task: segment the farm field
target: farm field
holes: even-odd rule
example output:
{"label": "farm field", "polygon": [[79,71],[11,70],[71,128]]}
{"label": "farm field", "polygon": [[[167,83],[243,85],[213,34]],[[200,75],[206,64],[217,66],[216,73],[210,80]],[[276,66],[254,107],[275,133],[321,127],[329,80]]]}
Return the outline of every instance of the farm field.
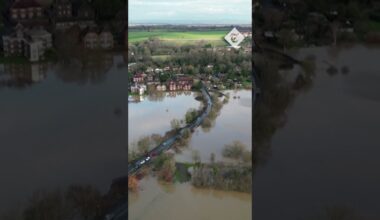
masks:
{"label": "farm field", "polygon": [[168,60],[172,57],[169,55],[153,55],[152,58],[154,60],[160,60],[163,61]]}
{"label": "farm field", "polygon": [[192,44],[201,42],[208,43],[214,46],[226,45],[223,38],[228,32],[228,31],[219,30],[215,31],[167,31],[161,30],[147,31],[133,31],[129,32],[128,39],[130,43],[133,43],[143,41],[149,39],[149,37],[156,37],[165,42],[169,43],[173,43],[179,45]]}

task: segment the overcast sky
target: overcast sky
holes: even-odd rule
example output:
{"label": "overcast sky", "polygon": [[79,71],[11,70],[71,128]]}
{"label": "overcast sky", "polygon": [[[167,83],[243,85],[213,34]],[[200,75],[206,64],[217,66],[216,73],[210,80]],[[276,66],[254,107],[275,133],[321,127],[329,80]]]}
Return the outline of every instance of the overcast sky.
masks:
{"label": "overcast sky", "polygon": [[129,0],[129,24],[144,23],[156,23],[179,24],[251,24],[251,0]]}

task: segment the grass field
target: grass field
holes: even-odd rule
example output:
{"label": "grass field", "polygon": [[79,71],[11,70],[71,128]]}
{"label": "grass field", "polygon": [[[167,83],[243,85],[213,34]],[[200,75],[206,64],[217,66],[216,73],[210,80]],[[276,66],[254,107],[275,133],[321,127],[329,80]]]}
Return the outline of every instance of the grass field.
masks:
{"label": "grass field", "polygon": [[153,61],[154,60],[158,60],[165,61],[170,59],[172,57],[169,55],[156,55],[152,56]]}
{"label": "grass field", "polygon": [[156,37],[165,42],[169,43],[173,43],[179,45],[192,44],[201,42],[208,43],[215,46],[226,45],[223,38],[229,31],[182,31],[184,32],[178,31],[173,31],[155,30],[153,31],[135,31],[129,32],[128,38],[130,43],[138,42],[146,40],[150,37]]}

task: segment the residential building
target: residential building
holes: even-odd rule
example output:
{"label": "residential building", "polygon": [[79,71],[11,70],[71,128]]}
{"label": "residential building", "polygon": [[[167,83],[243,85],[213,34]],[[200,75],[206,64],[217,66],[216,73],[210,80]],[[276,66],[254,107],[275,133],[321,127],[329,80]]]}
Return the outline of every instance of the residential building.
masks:
{"label": "residential building", "polygon": [[82,30],[89,27],[93,28],[96,26],[95,21],[95,13],[91,6],[90,6],[88,1],[82,1],[78,2],[74,5],[71,0],[55,0],[53,5],[54,19],[55,29],[60,30],[65,30],[77,24]]}
{"label": "residential building", "polygon": [[168,90],[173,91],[180,91],[182,90],[187,91],[191,90],[193,84],[193,80],[191,77],[183,76],[178,76],[177,75],[176,80],[172,80],[168,81],[167,86]]}
{"label": "residential building", "polygon": [[162,73],[163,71],[164,70],[160,68],[156,68],[155,71],[155,73]]}
{"label": "residential building", "polygon": [[95,17],[95,13],[94,10],[91,6],[88,1],[82,1],[82,3],[80,7],[78,9],[76,13],[76,16],[78,20],[85,21],[85,20],[90,21],[94,21]]}
{"label": "residential building", "polygon": [[11,19],[16,22],[21,22],[25,20],[35,19],[38,18],[42,18],[43,16],[43,9],[42,7],[37,1],[33,0],[15,0],[13,4],[11,5],[10,12]]}
{"label": "residential building", "polygon": [[52,47],[52,38],[51,34],[41,27],[34,28],[30,29],[26,29],[20,24],[18,24],[15,29],[15,31],[7,35],[4,35],[2,39],[3,40],[4,56],[8,57],[13,56],[24,56],[28,58],[32,62],[39,61],[44,58],[45,51]]}
{"label": "residential building", "polygon": [[133,78],[133,82],[136,83],[140,83],[144,82],[145,77],[143,73],[138,73],[134,75]]}
{"label": "residential building", "polygon": [[176,91],[177,89],[177,85],[175,81],[171,80],[168,82],[167,90],[168,89],[170,91]]}
{"label": "residential building", "polygon": [[149,82],[153,82],[154,80],[154,75],[152,74],[148,74],[147,76],[147,80],[148,84]]}
{"label": "residential building", "polygon": [[100,32],[98,36],[99,46],[102,49],[109,49],[113,48],[114,44],[114,38],[113,34],[109,31],[108,30],[104,30]]}
{"label": "residential building", "polygon": [[156,88],[157,91],[166,91],[166,85],[162,84],[164,85],[157,85]]}
{"label": "residential building", "polygon": [[152,67],[148,67],[146,70],[146,72],[150,73],[151,72],[155,71],[154,70]]}
{"label": "residential building", "polygon": [[245,37],[252,37],[252,32],[242,32],[242,35]]}
{"label": "residential building", "polygon": [[47,27],[49,24],[49,20],[47,16],[45,16],[44,10],[42,6],[35,0],[15,0],[11,5],[9,9],[9,14],[11,23],[16,24],[20,23],[26,27],[30,27],[41,26]]}
{"label": "residential building", "polygon": [[193,83],[193,79],[191,77],[183,75],[177,75],[176,78],[177,83],[180,85],[192,85]]}
{"label": "residential building", "polygon": [[70,0],[55,0],[53,6],[54,8],[54,12],[57,19],[64,19],[71,18],[73,17],[73,13],[72,4]]}
{"label": "residential building", "polygon": [[83,38],[84,48],[89,49],[97,49],[99,48],[98,35],[97,31],[95,30],[87,30]]}
{"label": "residential building", "polygon": [[73,15],[73,8],[72,4],[70,0],[55,0],[53,4],[54,21],[55,27],[58,30],[64,30],[69,28],[77,24],[76,20]]}
{"label": "residential building", "polygon": [[86,30],[85,30],[83,38],[84,47],[87,49],[112,49],[114,45],[114,41],[113,34],[109,31],[105,29],[99,31],[99,29],[94,28],[90,28]]}

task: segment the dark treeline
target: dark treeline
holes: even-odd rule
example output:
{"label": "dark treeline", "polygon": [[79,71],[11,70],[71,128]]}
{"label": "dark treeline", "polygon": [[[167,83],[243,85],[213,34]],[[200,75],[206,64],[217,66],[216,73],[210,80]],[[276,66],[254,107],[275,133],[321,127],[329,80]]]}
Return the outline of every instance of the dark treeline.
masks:
{"label": "dark treeline", "polygon": [[380,2],[375,0],[332,0],[273,0],[271,4],[257,4],[253,18],[255,26],[256,40],[261,41],[266,38],[279,46],[288,47],[292,47],[311,44],[320,45],[334,44],[341,42],[361,41],[370,42],[379,42],[380,20]]}

